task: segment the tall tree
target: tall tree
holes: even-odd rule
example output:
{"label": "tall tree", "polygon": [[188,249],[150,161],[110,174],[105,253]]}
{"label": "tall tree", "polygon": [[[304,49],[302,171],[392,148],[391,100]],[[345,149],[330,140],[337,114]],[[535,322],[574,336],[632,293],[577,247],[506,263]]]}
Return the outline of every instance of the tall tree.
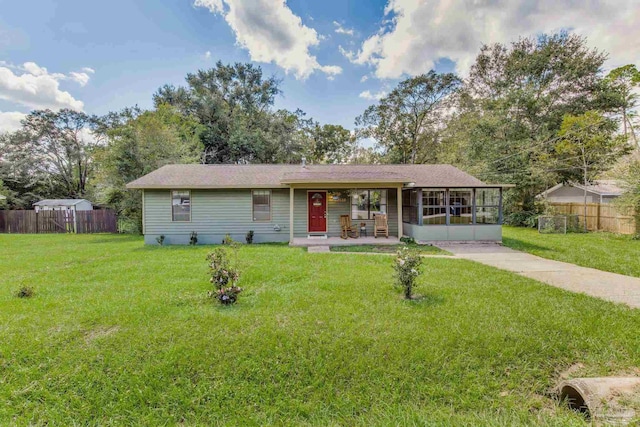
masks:
{"label": "tall tree", "polygon": [[94,132],[97,124],[95,116],[68,109],[58,111],[44,110],[32,111],[22,122],[22,129],[12,134],[5,134],[0,142],[2,156],[0,178],[4,179],[9,186],[19,189],[20,194],[25,194],[25,200],[30,199],[29,193],[35,196],[32,190],[38,189],[37,195],[47,197],[61,197],[78,198],[87,197],[93,170],[93,152],[100,141]]}
{"label": "tall tree", "polygon": [[517,187],[509,193],[506,209],[533,211],[536,194],[563,178],[547,164],[555,154],[555,146],[563,118],[567,114],[578,115],[593,109],[608,111],[614,107],[603,80],[602,67],[607,55],[595,49],[589,48],[584,38],[563,32],[557,34],[523,38],[509,45],[497,44],[483,46],[466,80],[453,121],[448,123],[446,135],[447,145],[460,152],[449,157],[461,159],[462,165],[487,181],[514,183]]}
{"label": "tall tree", "polygon": [[127,220],[131,231],[141,231],[142,212],[140,192],[127,190],[126,184],[164,165],[174,163],[198,163],[202,149],[199,137],[202,127],[199,123],[176,112],[170,105],[160,105],[156,111],[141,111],[137,109],[126,109],[118,113],[111,113],[101,119],[102,124],[99,129],[106,137],[108,143],[96,154],[101,166],[99,171],[101,199],[116,210],[122,219]]}
{"label": "tall tree", "polygon": [[309,153],[307,157],[312,163],[327,163],[334,164],[345,163],[349,161],[353,155],[355,148],[355,139],[349,130],[339,125],[326,124],[322,125],[316,122],[310,130]]}
{"label": "tall tree", "polygon": [[231,65],[225,65],[219,61],[214,68],[187,74],[187,87],[163,86],[154,96],[154,105],[168,104],[173,106],[182,113],[194,117],[204,126],[204,130],[200,136],[204,147],[203,163],[241,163],[252,162],[264,154],[259,150],[269,143],[266,137],[268,129],[271,123],[270,110],[273,105],[275,97],[280,93],[279,82],[275,77],[263,78],[262,69],[253,65],[238,63]]}
{"label": "tall tree", "polygon": [[440,141],[439,135],[443,118],[453,104],[453,96],[462,83],[456,75],[450,73],[440,74],[430,71],[429,73],[410,78],[401,82],[391,93],[380,100],[378,104],[368,107],[364,113],[356,119],[356,125],[360,128],[358,133],[364,137],[374,138],[385,153],[390,162],[409,163],[423,163],[435,160]]}
{"label": "tall tree", "polygon": [[636,136],[632,120],[635,116],[635,111],[638,97],[635,91],[640,85],[640,74],[635,65],[629,64],[615,69],[609,72],[606,80],[611,85],[612,93],[620,111],[624,135],[633,139],[637,149],[640,150],[640,144]]}
{"label": "tall tree", "polygon": [[7,207],[17,209],[28,209],[35,202],[43,198],[65,196],[57,191],[54,180],[45,165],[45,159],[40,157],[32,148],[30,135],[23,131],[0,134],[0,176],[7,191],[3,193],[7,198]]}
{"label": "tall tree", "polygon": [[608,170],[619,159],[630,151],[625,136],[615,136],[617,126],[616,122],[595,111],[588,111],[585,113],[577,116],[569,114],[565,116],[558,134],[559,140],[555,147],[557,165],[562,170],[567,169],[567,176],[575,176],[581,178],[584,189],[584,230],[587,231],[587,187],[590,182],[603,172]]}
{"label": "tall tree", "polygon": [[640,160],[636,158],[633,159],[620,170],[618,174],[618,179],[624,192],[620,197],[615,200],[616,205],[619,206],[622,211],[630,211],[629,213],[635,216],[636,230],[636,236],[640,238]]}

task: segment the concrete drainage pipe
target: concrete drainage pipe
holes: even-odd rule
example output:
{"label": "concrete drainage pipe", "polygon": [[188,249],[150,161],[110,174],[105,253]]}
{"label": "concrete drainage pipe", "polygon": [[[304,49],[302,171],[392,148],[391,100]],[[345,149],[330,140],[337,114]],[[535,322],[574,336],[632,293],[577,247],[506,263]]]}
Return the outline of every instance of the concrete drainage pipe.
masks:
{"label": "concrete drainage pipe", "polygon": [[593,420],[606,421],[621,424],[630,422],[635,417],[635,411],[622,404],[635,398],[640,402],[640,378],[630,377],[602,377],[600,378],[579,378],[563,381],[560,385],[559,389],[561,401],[566,402],[571,409],[584,413]]}

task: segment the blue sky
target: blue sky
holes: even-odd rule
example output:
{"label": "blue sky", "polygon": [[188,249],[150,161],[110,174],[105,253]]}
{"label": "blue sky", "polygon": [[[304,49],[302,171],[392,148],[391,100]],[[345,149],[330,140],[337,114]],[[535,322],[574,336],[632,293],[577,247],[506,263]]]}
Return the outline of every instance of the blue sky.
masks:
{"label": "blue sky", "polygon": [[63,1],[41,0],[36,2],[0,0],[0,130],[11,130],[19,116],[33,108],[72,106],[91,113],[100,114],[134,105],[150,108],[152,94],[163,84],[182,84],[187,73],[212,66],[218,59],[224,62],[256,62],[268,76],[273,74],[282,79],[283,96],[277,100],[277,107],[292,109],[299,108],[322,123],[337,123],[352,129],[355,117],[402,78],[435,69],[439,71],[455,70],[464,75],[482,43],[511,41],[520,36],[570,27],[587,36],[594,46],[609,51],[612,65],[636,62],[640,48],[625,41],[640,39],[636,24],[640,16],[640,7],[634,1],[594,0],[583,10],[577,9],[571,0],[538,0],[490,1],[471,6],[463,0],[375,0],[371,1],[317,0],[180,0],[171,1],[131,0],[91,1],[67,0]]}

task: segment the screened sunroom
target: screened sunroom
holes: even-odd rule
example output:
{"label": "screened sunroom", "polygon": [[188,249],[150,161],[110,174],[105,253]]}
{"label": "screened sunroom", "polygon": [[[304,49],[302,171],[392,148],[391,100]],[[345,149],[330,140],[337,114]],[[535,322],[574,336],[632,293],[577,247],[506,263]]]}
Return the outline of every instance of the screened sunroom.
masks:
{"label": "screened sunroom", "polygon": [[501,241],[502,211],[502,187],[433,188],[426,188],[405,189],[402,196],[403,228],[404,234],[414,237],[417,241],[441,241],[472,240]]}

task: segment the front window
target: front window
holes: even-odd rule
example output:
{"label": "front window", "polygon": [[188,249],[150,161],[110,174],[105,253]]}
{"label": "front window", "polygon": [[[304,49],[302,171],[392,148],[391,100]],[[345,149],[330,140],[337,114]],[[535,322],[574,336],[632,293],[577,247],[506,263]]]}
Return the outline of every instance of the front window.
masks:
{"label": "front window", "polygon": [[473,224],[473,216],[472,212],[473,208],[473,201],[472,197],[473,191],[470,189],[451,189],[449,195],[450,224]]}
{"label": "front window", "polygon": [[185,221],[189,222],[191,218],[190,207],[190,191],[172,191],[172,221],[176,221],[178,222]]}
{"label": "front window", "polygon": [[476,224],[498,224],[499,220],[500,194],[498,189],[492,188],[494,189],[476,189]]}
{"label": "front window", "polygon": [[352,197],[352,219],[361,220],[374,219],[375,214],[385,214],[387,211],[387,190],[375,189],[370,190],[354,190]]}
{"label": "front window", "polygon": [[269,190],[262,190],[258,191],[252,191],[253,217],[253,221],[270,221],[271,217],[270,199],[271,193]]}
{"label": "front window", "polygon": [[446,193],[444,189],[435,189],[431,190],[423,190],[423,225],[446,225],[446,206],[445,199]]}

